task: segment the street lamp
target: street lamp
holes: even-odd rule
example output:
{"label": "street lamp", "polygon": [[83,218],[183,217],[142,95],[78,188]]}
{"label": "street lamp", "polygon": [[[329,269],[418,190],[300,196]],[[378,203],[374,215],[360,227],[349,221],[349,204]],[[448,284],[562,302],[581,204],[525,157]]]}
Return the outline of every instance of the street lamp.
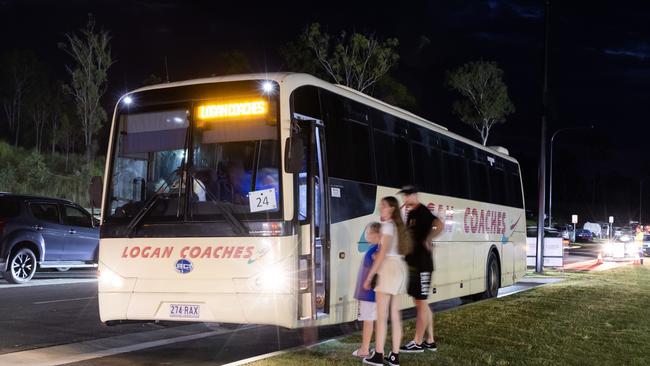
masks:
{"label": "street lamp", "polygon": [[553,176],[553,145],[555,136],[560,132],[569,130],[582,129],[592,129],[595,127],[592,125],[588,126],[581,126],[562,128],[554,132],[551,138],[550,143],[550,166],[549,189],[549,205],[548,222],[549,228],[552,224],[552,198]]}

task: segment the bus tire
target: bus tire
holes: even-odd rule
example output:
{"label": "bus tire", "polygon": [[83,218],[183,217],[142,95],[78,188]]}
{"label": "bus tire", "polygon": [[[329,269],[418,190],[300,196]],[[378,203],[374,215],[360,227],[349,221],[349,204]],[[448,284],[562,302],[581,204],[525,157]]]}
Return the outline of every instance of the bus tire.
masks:
{"label": "bus tire", "polygon": [[37,262],[35,254],[31,249],[23,247],[14,251],[7,262],[7,267],[4,274],[4,278],[10,283],[15,284],[21,284],[29,282],[36,272]]}
{"label": "bus tire", "polygon": [[490,251],[487,262],[486,279],[486,289],[484,292],[474,295],[474,299],[477,300],[487,299],[496,297],[498,293],[498,289],[500,288],[500,267],[498,259],[494,251]]}

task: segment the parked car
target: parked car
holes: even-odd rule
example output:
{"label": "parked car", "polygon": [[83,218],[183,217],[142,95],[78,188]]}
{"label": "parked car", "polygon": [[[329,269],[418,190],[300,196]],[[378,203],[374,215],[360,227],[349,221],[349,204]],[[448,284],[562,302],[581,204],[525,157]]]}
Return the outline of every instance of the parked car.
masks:
{"label": "parked car", "polygon": [[589,242],[593,241],[593,234],[591,231],[584,229],[576,229],[575,234],[575,242]]}
{"label": "parked car", "polygon": [[560,232],[562,238],[566,240],[571,240],[573,237],[573,225],[569,224],[563,224],[559,225],[556,225],[554,228]]}
{"label": "parked car", "polygon": [[[547,237],[560,237],[562,236],[560,232],[554,228],[549,227],[545,227],[544,230],[544,236]],[[528,226],[527,229],[527,237],[537,237],[537,226]]]}
{"label": "parked car", "polygon": [[56,268],[62,270],[72,268],[95,267],[97,262],[99,236],[98,221],[79,205],[67,200],[0,193],[0,272],[8,282],[16,284],[29,282],[38,268]]}

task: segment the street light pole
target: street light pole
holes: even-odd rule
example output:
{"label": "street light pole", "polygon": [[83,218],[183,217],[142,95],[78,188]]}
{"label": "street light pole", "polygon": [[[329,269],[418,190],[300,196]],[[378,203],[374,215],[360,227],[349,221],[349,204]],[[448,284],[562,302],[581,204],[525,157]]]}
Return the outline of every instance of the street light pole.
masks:
{"label": "street light pole", "polygon": [[543,273],[544,229],[544,222],[546,195],[545,189],[546,187],[546,130],[548,107],[548,62],[549,40],[550,0],[545,0],[545,27],[544,50],[544,66],[543,83],[542,106],[540,140],[541,138],[540,148],[538,180],[538,217],[536,250],[535,273]]}
{"label": "street light pole", "polygon": [[641,210],[643,202],[643,179],[642,177],[639,181],[639,225],[641,225]]}
{"label": "street light pole", "polygon": [[592,125],[588,126],[579,126],[563,128],[559,129],[553,133],[550,142],[550,159],[549,166],[550,164],[549,171],[549,199],[548,222],[548,227],[552,226],[552,202],[553,180],[553,145],[555,136],[560,132],[570,130],[580,129],[584,129],[588,128],[592,129],[595,127]]}

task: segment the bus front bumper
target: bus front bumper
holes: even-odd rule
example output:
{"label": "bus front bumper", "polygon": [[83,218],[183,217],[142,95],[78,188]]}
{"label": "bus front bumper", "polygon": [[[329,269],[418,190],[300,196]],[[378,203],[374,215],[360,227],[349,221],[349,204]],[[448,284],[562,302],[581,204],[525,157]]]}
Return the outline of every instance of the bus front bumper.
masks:
{"label": "bus front bumper", "polygon": [[[281,326],[294,329],[297,325],[297,316],[295,295],[289,294],[212,293],[147,293],[99,292],[98,297],[100,308],[100,318],[102,322],[125,320],[149,321],[153,320],[176,321],[217,322],[247,324],[264,324]],[[189,308],[190,312],[177,314],[179,308]]]}

